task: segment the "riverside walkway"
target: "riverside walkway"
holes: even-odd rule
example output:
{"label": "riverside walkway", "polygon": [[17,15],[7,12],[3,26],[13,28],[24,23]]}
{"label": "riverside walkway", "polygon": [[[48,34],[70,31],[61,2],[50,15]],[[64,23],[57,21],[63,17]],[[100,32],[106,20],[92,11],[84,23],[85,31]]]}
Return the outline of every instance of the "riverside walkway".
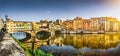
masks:
{"label": "riverside walkway", "polygon": [[0,40],[1,42],[5,34],[4,32],[0,32]]}
{"label": "riverside walkway", "polygon": [[0,37],[1,37],[0,46],[0,56],[27,56],[24,51],[12,37],[13,36],[9,36],[11,35],[7,33],[1,33],[2,35]]}

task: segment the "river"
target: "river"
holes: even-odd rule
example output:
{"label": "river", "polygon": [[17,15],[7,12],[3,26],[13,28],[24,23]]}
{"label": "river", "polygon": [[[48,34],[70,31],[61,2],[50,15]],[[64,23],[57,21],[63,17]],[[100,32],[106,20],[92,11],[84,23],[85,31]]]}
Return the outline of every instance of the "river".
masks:
{"label": "river", "polygon": [[[47,53],[50,53],[54,55],[55,56],[120,56],[120,43],[119,45],[120,41],[120,34],[56,34],[56,36],[52,37],[52,38],[46,41],[46,44],[38,45],[40,46],[36,49],[39,49]],[[20,39],[23,37],[19,38],[16,36],[19,40]]]}

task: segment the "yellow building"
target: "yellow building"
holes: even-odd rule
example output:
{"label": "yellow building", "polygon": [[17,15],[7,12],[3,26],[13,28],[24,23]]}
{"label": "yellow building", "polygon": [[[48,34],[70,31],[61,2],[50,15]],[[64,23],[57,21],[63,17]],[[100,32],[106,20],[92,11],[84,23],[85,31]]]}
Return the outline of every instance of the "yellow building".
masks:
{"label": "yellow building", "polygon": [[88,19],[83,19],[83,30],[85,31],[89,31],[90,29],[90,20]]}
{"label": "yellow building", "polygon": [[98,22],[99,18],[91,18],[90,21],[90,30],[93,31],[98,31],[99,29],[99,23]]}
{"label": "yellow building", "polygon": [[83,30],[83,19],[80,17],[76,17],[73,21],[73,29],[76,30]]}
{"label": "yellow building", "polygon": [[120,21],[118,22],[119,26],[119,32],[120,30]]}
{"label": "yellow building", "polygon": [[87,30],[96,31],[100,31],[103,30],[101,31],[112,32],[116,32],[120,31],[120,22],[116,19],[118,18],[106,17],[97,17],[89,19],[82,19],[81,17],[77,17],[72,20],[67,20],[63,22],[60,20],[56,21],[56,23],[51,21],[43,20],[42,20],[39,22],[34,22],[20,21],[14,21],[7,17],[6,18],[5,24],[6,24],[7,31],[11,33],[15,31],[31,30],[33,29],[34,30],[38,30],[42,28],[48,28],[49,30],[49,24],[52,22],[54,24],[55,28],[53,29],[57,29],[60,30],[62,28],[66,28],[64,29],[72,31],[77,30],[81,30],[86,31]]}
{"label": "yellow building", "polygon": [[12,31],[13,33],[14,25],[14,24],[12,20],[9,19],[5,21],[6,25],[7,31],[11,33]]}
{"label": "yellow building", "polygon": [[116,20],[113,24],[113,31],[119,31],[119,22],[117,21]]}
{"label": "yellow building", "polygon": [[32,30],[36,30],[37,25],[36,22],[32,22]]}
{"label": "yellow building", "polygon": [[101,17],[104,21],[105,32],[106,31],[119,31],[119,20],[118,22],[117,18],[107,17]]}
{"label": "yellow building", "polygon": [[73,21],[71,20],[67,20],[63,22],[63,26],[68,30],[73,30]]}
{"label": "yellow building", "polygon": [[27,30],[32,30],[32,27],[31,22],[19,21],[14,21],[10,19],[8,19],[5,21],[7,30],[9,33],[12,33],[16,31],[20,31]]}

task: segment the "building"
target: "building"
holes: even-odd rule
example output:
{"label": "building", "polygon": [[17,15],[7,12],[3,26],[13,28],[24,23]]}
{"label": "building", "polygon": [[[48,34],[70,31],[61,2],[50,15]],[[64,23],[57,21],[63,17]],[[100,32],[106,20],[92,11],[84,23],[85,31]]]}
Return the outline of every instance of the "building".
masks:
{"label": "building", "polygon": [[1,17],[0,20],[0,32],[3,27],[4,29],[4,21]]}
{"label": "building", "polygon": [[46,20],[41,20],[40,22],[40,26],[39,24],[40,28],[48,28],[48,23],[50,23]]}
{"label": "building", "polygon": [[93,31],[98,31],[99,29],[99,23],[98,22],[99,18],[91,18],[90,21],[90,30]]}
{"label": "building", "polygon": [[113,27],[113,31],[119,31],[119,22],[117,21],[115,21]]}
{"label": "building", "polygon": [[9,18],[7,18],[5,22],[6,23],[6,27],[8,32],[13,33],[15,31],[19,31],[28,30],[32,30],[32,22],[20,21],[14,21]]}
{"label": "building", "polygon": [[41,22],[32,22],[32,26],[33,30],[39,30],[41,26],[40,23]]}
{"label": "building", "polygon": [[[94,32],[92,33],[97,32],[95,33],[100,32],[102,31],[103,32],[116,32],[120,31],[120,21],[117,20],[117,18],[107,17],[94,17],[90,19],[82,19],[81,17],[77,17],[72,20],[68,20],[64,21],[60,20],[52,21],[42,20],[39,22],[35,22],[21,21],[14,21],[9,18],[7,17],[9,16],[6,16],[6,20],[5,22],[6,28],[8,32],[12,33],[16,31],[32,30],[47,29],[51,29],[55,28],[53,29],[58,30],[70,33],[71,32],[75,33],[90,32],[88,33]],[[3,19],[0,19],[0,27],[2,28],[4,26],[4,22]]]}
{"label": "building", "polygon": [[63,21],[61,20],[57,20],[53,23],[55,28],[53,29],[60,31],[65,30],[64,26],[63,25]]}
{"label": "building", "polygon": [[[72,31],[70,30],[75,31],[88,31],[101,32],[110,32],[108,31],[112,32],[111,31],[117,32],[115,31],[120,31],[120,27],[119,24],[120,24],[118,20],[116,18],[108,17],[94,17],[90,19],[83,19],[80,17],[76,17],[75,19],[71,20],[67,20],[63,22],[63,25],[67,30]],[[60,27],[60,26],[59,25],[59,27]]]}
{"label": "building", "polygon": [[117,18],[107,17],[101,17],[102,21],[103,19],[104,25],[104,31],[119,31],[119,20],[118,22]]}
{"label": "building", "polygon": [[108,17],[98,17],[94,18],[91,18],[91,22],[90,27],[92,31],[109,31],[107,32],[112,31],[119,31],[119,22],[116,18]]}
{"label": "building", "polygon": [[83,31],[90,31],[90,19],[83,19]]}
{"label": "building", "polygon": [[76,30],[83,30],[83,19],[80,17],[76,17],[73,21],[73,29]]}
{"label": "building", "polygon": [[67,20],[63,22],[63,26],[64,26],[66,30],[74,30],[73,25],[73,21],[71,20]]}
{"label": "building", "polygon": [[63,21],[58,19],[58,20],[55,21],[55,24],[58,25],[62,25],[63,23]]}

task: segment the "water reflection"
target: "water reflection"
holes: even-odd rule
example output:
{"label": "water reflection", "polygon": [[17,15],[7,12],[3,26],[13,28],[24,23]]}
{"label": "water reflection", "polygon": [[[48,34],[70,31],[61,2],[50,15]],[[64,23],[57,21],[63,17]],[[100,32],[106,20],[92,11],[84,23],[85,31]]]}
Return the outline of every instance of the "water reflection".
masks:
{"label": "water reflection", "polygon": [[29,40],[31,38],[31,34],[24,32],[16,32],[11,35],[20,41],[24,42],[25,41]]}
{"label": "water reflection", "polygon": [[93,49],[86,47],[80,48],[82,49],[77,49],[71,46],[55,46],[57,45],[51,46],[41,46],[39,49],[43,50],[44,52],[51,53],[55,56],[81,56],[79,55],[84,56],[120,56],[119,52],[120,54],[120,43],[118,46],[114,48],[102,49]]}
{"label": "water reflection", "polygon": [[51,40],[47,41],[48,42],[46,43],[50,45],[45,45],[39,47],[39,49],[43,50],[45,52],[54,54],[56,56],[81,56],[79,55],[88,56],[119,56],[120,46],[119,41],[120,43],[120,34],[82,34],[84,35],[76,34],[63,35],[65,34],[61,35],[57,35],[53,38]]}
{"label": "water reflection", "polygon": [[36,34],[36,38],[40,40],[44,40],[48,39],[51,35],[51,33],[46,31],[41,31]]}
{"label": "water reflection", "polygon": [[26,38],[26,33],[24,32],[16,32],[12,34],[12,36],[19,40]]}
{"label": "water reflection", "polygon": [[104,49],[112,47],[116,47],[120,40],[120,35],[114,34],[115,35],[111,34],[86,34],[84,35],[67,35],[65,39],[64,37],[64,42],[62,42],[66,45],[70,45],[75,47],[76,48],[88,47],[93,48],[100,48]]}

